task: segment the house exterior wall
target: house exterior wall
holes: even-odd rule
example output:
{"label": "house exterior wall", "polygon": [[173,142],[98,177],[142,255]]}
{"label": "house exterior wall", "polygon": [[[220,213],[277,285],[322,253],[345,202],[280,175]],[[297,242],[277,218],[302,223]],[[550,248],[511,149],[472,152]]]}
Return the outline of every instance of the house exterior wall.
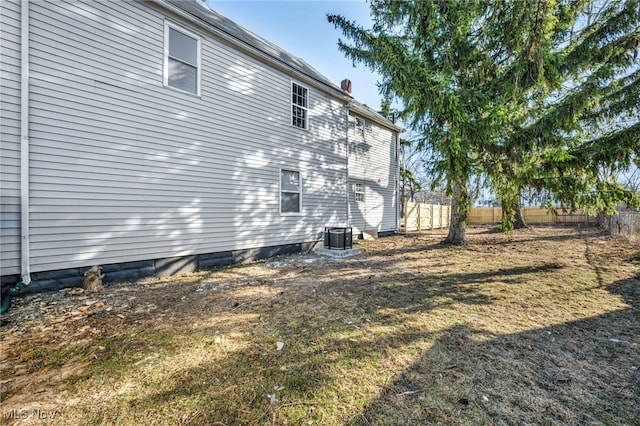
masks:
{"label": "house exterior wall", "polygon": [[[138,2],[71,1],[30,2],[30,157],[30,210],[31,272],[270,246],[317,240],[325,225],[346,225],[345,105],[340,101],[309,86],[309,131],[291,126],[291,77],[275,70],[219,41],[206,31]],[[166,20],[183,26],[201,37],[202,88],[200,97],[163,86],[164,48],[164,28]],[[300,215],[280,215],[280,169],[299,171],[302,179],[302,210]],[[2,259],[3,274],[18,272]],[[13,202],[17,192],[7,192]],[[11,8],[18,8],[19,2],[10,2]]]}
{"label": "house exterior wall", "polygon": [[20,7],[20,1],[3,2],[0,17],[0,98],[0,253],[0,270],[2,274],[16,274],[20,272],[20,140]]}
{"label": "house exterior wall", "polygon": [[[397,181],[397,133],[381,126],[361,116],[352,113],[350,117],[349,140],[349,204],[350,224],[354,229],[354,233],[359,233],[365,230],[376,230],[380,232],[390,232],[398,230]],[[355,184],[362,184],[364,195],[362,200],[356,200]]]}

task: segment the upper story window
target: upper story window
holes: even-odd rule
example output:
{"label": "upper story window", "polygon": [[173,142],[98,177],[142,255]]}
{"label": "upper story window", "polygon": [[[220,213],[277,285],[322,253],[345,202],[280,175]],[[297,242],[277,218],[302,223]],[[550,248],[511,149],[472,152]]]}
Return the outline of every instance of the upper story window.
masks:
{"label": "upper story window", "polygon": [[359,202],[363,202],[365,198],[365,191],[364,184],[362,183],[354,183],[354,195],[355,201]]}
{"label": "upper story window", "polygon": [[300,213],[301,209],[301,180],[299,171],[281,169],[280,174],[280,213]]}
{"label": "upper story window", "polygon": [[292,82],[292,125],[304,129],[308,129],[308,90],[307,88]]}
{"label": "upper story window", "polygon": [[364,135],[364,133],[368,126],[367,127],[367,122],[363,119],[356,117],[355,121],[354,130],[354,134],[357,135]]}
{"label": "upper story window", "polygon": [[201,67],[201,40],[198,36],[183,29],[174,26],[167,23],[165,26],[165,54],[164,85],[170,87],[198,95],[200,95]]}

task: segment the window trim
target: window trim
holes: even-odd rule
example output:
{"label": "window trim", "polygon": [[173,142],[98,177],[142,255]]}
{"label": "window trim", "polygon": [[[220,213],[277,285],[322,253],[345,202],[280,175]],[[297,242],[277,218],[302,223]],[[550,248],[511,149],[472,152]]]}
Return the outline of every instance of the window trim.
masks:
{"label": "window trim", "polygon": [[[353,185],[354,197],[354,201],[357,202],[365,202],[366,191],[365,190],[365,186],[363,182],[354,182]],[[358,191],[358,184],[362,187],[362,191]],[[358,195],[361,195],[361,199],[358,199]]]}
{"label": "window trim", "polygon": [[[191,95],[201,97],[202,67],[202,37],[199,35],[179,25],[165,19],[164,25],[164,29],[163,74],[163,86],[172,90]],[[191,38],[195,39],[197,43],[196,86],[196,93],[169,85],[169,30],[171,29],[177,31]]]}
{"label": "window trim", "polygon": [[354,136],[359,137],[357,136],[364,137],[371,131],[371,123],[366,119],[358,116],[354,116],[355,120],[353,124],[353,132]]}
{"label": "window trim", "polygon": [[[303,85],[297,81],[291,80],[289,95],[290,99],[290,126],[305,131],[309,131],[309,115],[310,95],[310,91],[308,86]],[[293,102],[294,85],[302,88],[306,90],[306,107],[303,107]],[[294,119],[293,108],[298,107],[302,109],[306,112],[305,117],[304,127],[300,127],[294,124]]]}
{"label": "window trim", "polygon": [[[278,177],[278,184],[279,190],[278,195],[279,207],[279,211],[280,215],[285,216],[298,216],[302,215],[303,194],[302,191],[303,187],[302,174],[299,169],[284,167],[280,167]],[[299,194],[298,212],[282,212],[282,192],[291,193],[295,193]],[[298,192],[288,191],[290,190],[285,191],[282,187],[282,175],[283,171],[292,172],[298,173],[299,179]]]}

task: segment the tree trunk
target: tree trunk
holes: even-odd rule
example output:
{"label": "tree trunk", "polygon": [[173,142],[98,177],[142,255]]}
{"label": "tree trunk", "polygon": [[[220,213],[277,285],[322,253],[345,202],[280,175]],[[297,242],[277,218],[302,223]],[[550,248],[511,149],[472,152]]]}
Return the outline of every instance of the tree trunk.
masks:
{"label": "tree trunk", "polygon": [[448,236],[443,242],[447,244],[460,245],[466,244],[466,221],[469,211],[467,188],[457,182],[452,182],[452,189],[451,217]]}
{"label": "tree trunk", "polygon": [[522,205],[518,202],[516,207],[515,210],[515,218],[513,226],[513,229],[521,229],[528,228],[528,226],[525,222],[522,215],[521,209]]}
{"label": "tree trunk", "polygon": [[[515,229],[523,229],[528,227],[524,220],[522,215],[521,208],[520,197],[515,198],[510,202],[506,200],[502,199],[502,213],[501,222],[500,226],[503,231],[509,231]],[[514,222],[510,223],[512,219]]]}
{"label": "tree trunk", "polygon": [[597,225],[601,228],[608,230],[610,229],[610,224],[611,216],[606,214],[602,211],[598,211],[597,214]]}

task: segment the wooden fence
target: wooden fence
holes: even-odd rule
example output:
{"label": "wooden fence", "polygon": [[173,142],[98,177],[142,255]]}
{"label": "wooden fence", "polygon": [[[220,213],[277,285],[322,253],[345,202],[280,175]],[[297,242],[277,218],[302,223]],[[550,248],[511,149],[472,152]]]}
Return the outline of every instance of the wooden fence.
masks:
{"label": "wooden fence", "polygon": [[450,206],[419,203],[409,202],[405,202],[404,207],[403,227],[405,232],[413,232],[432,229],[448,228],[450,221]]}
{"label": "wooden fence", "polygon": [[[596,224],[597,220],[596,216],[589,216],[582,210],[578,210],[571,213],[568,211],[557,208],[557,215],[552,214],[544,207],[523,207],[521,210],[524,222],[528,224]],[[485,208],[473,208],[470,210],[467,222],[470,225],[489,224],[500,223],[502,212],[502,207],[487,207]]]}
{"label": "wooden fence", "polygon": [[[450,223],[450,216],[451,210],[450,206],[409,202],[405,202],[402,226],[404,232],[413,232],[425,230],[448,228]],[[557,207],[555,216],[544,207],[523,207],[521,210],[525,223],[530,224],[598,224],[597,216],[588,215],[582,210],[578,210],[571,213],[567,210],[563,210]],[[620,234],[636,238],[640,237],[640,212],[634,211],[623,211],[616,215],[607,217],[602,225],[614,234]],[[501,207],[487,207],[485,208],[472,208],[469,213],[467,224],[471,225],[490,224],[500,223],[502,211]]]}
{"label": "wooden fence", "polygon": [[610,230],[611,233],[625,236],[631,239],[636,239],[640,238],[640,211],[626,210],[621,210],[618,214],[606,216],[602,224],[604,228]]}

